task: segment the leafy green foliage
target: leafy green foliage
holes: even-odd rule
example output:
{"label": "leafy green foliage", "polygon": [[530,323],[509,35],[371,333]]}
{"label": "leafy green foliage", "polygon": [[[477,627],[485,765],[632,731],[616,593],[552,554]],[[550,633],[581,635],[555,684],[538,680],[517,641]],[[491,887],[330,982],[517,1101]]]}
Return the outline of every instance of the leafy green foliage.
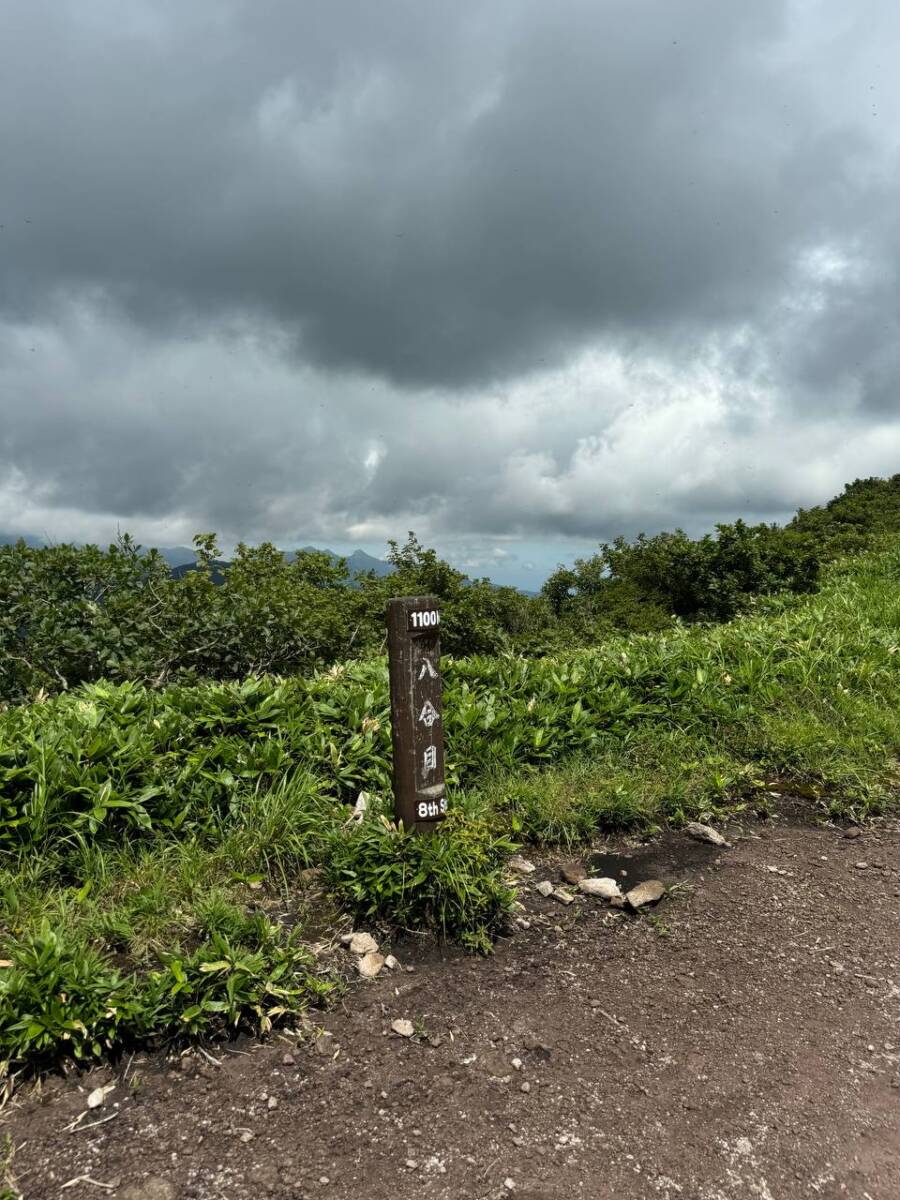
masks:
{"label": "leafy green foliage", "polygon": [[410,534],[405,544],[389,543],[393,575],[360,574],[350,581],[346,562],[312,550],[286,557],[272,545],[240,546],[224,570],[213,534],[195,537],[196,569],[173,574],[157,552],[145,553],[126,535],[104,552],[93,546],[0,546],[0,699],[17,703],[100,680],[139,682],[156,688],[176,683],[240,679],[252,674],[308,675],[347,658],[371,656],[383,650],[385,603],[393,595],[434,594],[441,600],[443,650],[456,657],[507,652],[535,656],[595,645],[617,631],[644,633],[671,627],[673,616],[684,621],[724,621],[745,610],[761,595],[814,591],[823,563],[873,544],[873,538],[900,530],[900,475],[888,480],[857,480],[825,507],[801,511],[789,526],[721,524],[713,535],[693,540],[681,531],[601,544],[599,553],[553,572],[538,598],[465,576]]}
{"label": "leafy green foliage", "polygon": [[97,1058],[126,1044],[213,1034],[226,1029],[266,1032],[280,1016],[303,1009],[311,1000],[326,995],[333,985],[314,973],[314,960],[295,934],[286,934],[259,914],[242,918],[236,939],[215,931],[190,954],[166,954],[162,967],[148,972],[124,974],[80,935],[65,936],[45,921],[9,946],[11,965],[0,971],[0,1058],[33,1065],[48,1064],[66,1055],[82,1060]]}
{"label": "leafy green foliage", "polygon": [[446,651],[461,654],[513,646],[545,648],[549,611],[544,603],[509,588],[496,588],[486,580],[470,581],[417,542],[412,534],[404,548],[392,543],[395,576],[362,575],[351,588],[344,561],[334,564],[325,552],[300,551],[290,560],[269,543],[253,548],[241,545],[222,574],[214,535],[195,537],[196,569],[174,576],[155,550],[146,555],[127,535],[105,552],[93,546],[0,546],[0,700],[17,702],[100,680],[139,682],[155,687],[181,682],[239,679],[251,674],[305,674],[353,655],[361,656],[383,649],[385,601],[393,595],[432,592],[442,599]]}
{"label": "leafy green foliage", "polygon": [[104,552],[95,547],[58,546],[36,549],[24,545],[0,547],[0,698],[17,701],[40,692],[65,690],[101,678],[144,682],[154,686],[207,678],[232,678],[272,671],[302,673],[366,647],[360,639],[360,597],[346,586],[345,568],[333,565],[326,554],[305,552],[288,561],[272,545],[240,546],[220,586],[215,582],[218,551],[212,534],[196,537],[197,569],[175,578],[155,550],[145,555],[127,535]]}
{"label": "leafy green foliage", "polygon": [[87,946],[71,944],[46,924],[10,948],[12,966],[0,972],[0,1056],[14,1060],[45,1061],[56,1057],[62,1045],[76,1059],[95,1057],[119,1044],[122,1030],[140,1025],[140,1009],[133,984]]}
{"label": "leafy green foliage", "polygon": [[[41,849],[73,843],[107,845],[165,835],[213,836],[223,823],[245,812],[253,797],[270,794],[302,768],[303,813],[318,814],[354,798],[359,789],[383,796],[390,787],[390,745],[386,664],[382,658],[333,667],[308,679],[253,678],[234,683],[155,690],[131,684],[101,684],[0,714],[0,846]],[[896,550],[839,571],[817,601],[767,600],[764,615],[707,630],[677,627],[665,634],[611,639],[602,648],[537,659],[510,655],[449,660],[445,664],[445,735],[448,781],[457,788],[473,786],[486,772],[547,765],[569,756],[598,756],[611,744],[626,744],[654,729],[706,730],[761,757],[751,736],[766,715],[802,710],[809,720],[819,705],[824,726],[836,728],[833,711],[865,700],[872,690],[893,710],[894,660],[887,649],[896,616],[891,572],[896,572]],[[312,860],[318,853],[314,820],[292,810]],[[876,598],[891,614],[867,615]],[[248,837],[264,827],[259,818],[248,825]],[[847,683],[853,679],[866,681],[860,695]],[[299,833],[294,852],[301,859],[305,851]],[[865,587],[853,572],[865,571]]]}
{"label": "leafy green foliage", "polygon": [[412,929],[431,928],[455,937],[474,950],[486,951],[515,898],[515,892],[503,882],[501,868],[514,846],[507,837],[501,836],[487,822],[454,809],[439,829],[423,837],[388,820],[382,813],[373,814],[351,831],[336,831],[327,856],[327,875],[334,889],[351,910],[366,918],[385,918],[393,924]]}
{"label": "leafy green foliage", "polygon": [[797,593],[815,590],[821,563],[814,538],[797,530],[765,525],[749,526],[740,520],[732,525],[718,525],[716,535],[691,540],[682,530],[648,537],[642,533],[630,544],[623,537],[602,546],[600,554],[576,562],[574,569],[561,568],[547,582],[543,591],[556,614],[582,630],[622,627],[638,632],[664,627],[672,617],[688,620],[726,621],[745,609],[753,596],[787,591]]}
{"label": "leafy green foliage", "polygon": [[[714,818],[748,804],[765,807],[771,789],[796,789],[833,815],[863,817],[895,803],[900,735],[900,547],[894,542],[824,569],[819,593],[800,595],[812,582],[803,527],[787,540],[740,528],[703,547],[679,536],[621,547],[615,569],[590,559],[575,586],[563,578],[541,603],[563,629],[579,612],[587,630],[601,627],[587,601],[619,594],[622,620],[636,618],[627,596],[642,598],[644,616],[681,596],[685,606],[749,607],[751,616],[715,626],[666,621],[662,632],[604,633],[601,644],[542,657],[513,653],[450,658],[445,663],[444,719],[451,816],[430,837],[415,837],[383,817],[391,776],[386,663],[376,656],[285,678],[259,675],[226,682],[97,681],[0,712],[0,935],[10,966],[0,967],[0,1057],[38,1064],[65,1055],[89,1059],[128,1042],[213,1034],[242,1027],[259,1030],[314,1001],[330,986],[303,945],[305,913],[297,872],[315,866],[341,903],[358,914],[403,927],[436,929],[482,951],[502,925],[512,897],[502,872],[511,839],[549,844],[589,841],[602,831]],[[512,646],[514,607],[500,620],[489,599],[413,541],[395,552],[404,592],[445,591],[460,646],[491,621]],[[179,601],[195,642],[229,634],[215,586],[200,570]],[[383,580],[347,590],[330,562],[308,560],[297,573],[320,596],[339,590],[374,621]],[[81,629],[87,563],[61,548],[51,586],[71,582],[71,629]],[[151,569],[124,549],[113,556],[128,596]],[[358,826],[347,824],[347,804],[363,788],[375,797],[372,813]],[[852,491],[841,516],[870,521],[868,485]],[[53,661],[77,675],[90,632]],[[666,594],[646,601],[658,569],[669,573]],[[753,592],[767,572],[780,594]],[[705,555],[718,562],[718,581],[703,575]],[[258,562],[241,585],[249,606]],[[272,588],[281,587],[283,566],[271,558]],[[32,638],[46,635],[35,608]],[[143,653],[137,633],[128,654]]]}
{"label": "leafy green foliage", "polygon": [[314,975],[314,959],[295,933],[286,936],[259,913],[241,920],[240,940],[236,942],[217,930],[189,957],[168,956],[163,969],[151,973],[146,1005],[152,1029],[195,1035],[223,1026],[234,1029],[240,1025],[265,1033],[280,1016],[303,1009],[311,996],[327,995],[329,984]]}
{"label": "leafy green foliage", "polygon": [[858,479],[846,485],[843,493],[823,506],[800,510],[788,526],[789,530],[798,532],[813,538],[820,547],[823,555],[831,560],[867,549],[873,544],[873,539],[900,532],[900,473],[886,479],[876,478]]}

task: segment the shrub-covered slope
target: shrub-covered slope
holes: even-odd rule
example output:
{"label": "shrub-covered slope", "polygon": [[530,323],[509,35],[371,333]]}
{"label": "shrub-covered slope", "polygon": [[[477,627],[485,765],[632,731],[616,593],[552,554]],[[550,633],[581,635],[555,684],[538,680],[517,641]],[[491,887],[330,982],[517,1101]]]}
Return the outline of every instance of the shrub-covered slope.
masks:
{"label": "shrub-covered slope", "polygon": [[[831,568],[818,595],[760,600],[756,614],[719,626],[677,626],[665,633],[612,639],[601,648],[542,659],[470,657],[445,664],[445,733],[454,812],[433,838],[415,838],[385,821],[389,775],[388,692],[384,660],[346,664],[309,679],[254,678],[238,683],[157,689],[103,683],[0,713],[0,824],[3,958],[12,965],[0,968],[0,1056],[27,1061],[65,1051],[91,1055],[133,1038],[213,1030],[242,1022],[258,1028],[305,1003],[323,986],[294,915],[298,871],[315,866],[338,901],[360,915],[441,931],[484,949],[512,899],[501,872],[512,839],[558,842],[588,839],[612,827],[648,826],[767,801],[765,785],[780,779],[801,787],[834,813],[860,817],[893,802],[900,733],[900,550],[895,546]],[[372,794],[371,815],[359,825],[347,826],[348,805],[362,789]]]}
{"label": "shrub-covered slope", "polygon": [[348,565],[327,553],[308,550],[285,556],[272,545],[240,546],[224,574],[213,535],[196,537],[196,567],[174,576],[159,552],[144,553],[127,536],[104,552],[94,546],[0,546],[0,701],[19,703],[101,680],[140,682],[156,688],[205,680],[235,680],[253,673],[310,674],[337,661],[383,650],[385,602],[389,596],[432,593],[441,599],[444,650],[459,656],[486,653],[550,654],[574,646],[592,647],[616,632],[646,632],[671,628],[673,621],[724,621],[746,610],[758,594],[814,592],[824,563],[869,546],[874,536],[900,532],[900,475],[887,480],[857,480],[825,507],[801,511],[788,526],[719,524],[714,533],[694,540],[679,530],[601,544],[598,553],[553,572],[538,597],[466,577],[410,536],[405,544],[390,543],[390,577],[360,574],[349,588]]}

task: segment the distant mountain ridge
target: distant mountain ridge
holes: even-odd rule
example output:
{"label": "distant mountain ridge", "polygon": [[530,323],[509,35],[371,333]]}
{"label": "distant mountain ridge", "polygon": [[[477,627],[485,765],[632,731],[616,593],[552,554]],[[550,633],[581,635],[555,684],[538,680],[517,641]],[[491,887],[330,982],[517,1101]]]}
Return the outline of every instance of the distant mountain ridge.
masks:
{"label": "distant mountain ridge", "polygon": [[[337,562],[340,558],[344,557],[351,577],[358,573],[372,572],[378,577],[384,577],[393,573],[395,569],[393,565],[383,560],[377,558],[360,549],[358,549],[348,556],[340,556],[329,549],[324,549],[323,552],[329,555],[333,562]],[[317,547],[306,546],[301,549],[307,552],[320,552]]]}
{"label": "distant mountain ridge", "polygon": [[[358,573],[372,572],[378,577],[384,577],[393,573],[395,569],[390,563],[375,557],[360,549],[347,556],[339,555],[329,549],[322,549],[312,546],[303,546],[301,552],[326,553],[335,564],[343,556],[351,578]],[[191,569],[196,561],[196,553],[191,547],[175,546],[173,547],[156,547],[157,551],[172,569],[176,576],[184,575],[186,569]],[[21,539],[31,548],[40,548],[48,544],[45,540],[29,535],[23,535],[0,531],[0,545],[12,545]],[[286,552],[287,560],[293,560],[297,551]],[[229,560],[221,560],[216,564],[220,567],[227,567]]]}
{"label": "distant mountain ridge", "polygon": [[[395,569],[392,564],[377,558],[360,549],[347,556],[340,556],[329,549],[322,549],[312,546],[304,546],[298,553],[325,553],[335,564],[343,557],[351,580],[358,574],[372,572],[378,577],[384,577],[393,573]],[[195,569],[196,556],[193,551],[183,547],[157,548],[161,555],[171,567],[173,576],[180,578]],[[213,582],[222,583],[223,573],[231,563],[227,560],[216,560],[213,565]],[[292,551],[285,554],[287,561],[293,561],[298,552]]]}

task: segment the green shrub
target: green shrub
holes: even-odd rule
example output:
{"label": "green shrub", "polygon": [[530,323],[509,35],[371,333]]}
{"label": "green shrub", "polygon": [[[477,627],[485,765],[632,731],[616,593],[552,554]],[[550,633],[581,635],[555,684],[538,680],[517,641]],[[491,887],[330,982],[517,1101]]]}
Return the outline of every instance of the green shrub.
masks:
{"label": "green shrub", "polygon": [[0,701],[22,702],[33,696],[67,691],[100,680],[139,682],[155,688],[174,683],[240,679],[253,673],[306,674],[345,658],[376,652],[383,645],[386,600],[393,595],[432,592],[441,600],[446,651],[461,654],[516,647],[542,649],[551,614],[543,601],[483,580],[471,580],[419,544],[412,534],[403,548],[391,543],[395,575],[381,579],[372,574],[350,581],[342,559],[335,564],[325,552],[300,551],[288,558],[268,542],[256,547],[238,546],[230,564],[222,564],[213,534],[195,537],[196,569],[173,574],[156,551],[146,553],[126,535],[104,552],[95,546],[0,546]]}
{"label": "green shrub", "polygon": [[516,894],[503,880],[503,864],[515,846],[486,822],[456,809],[432,832],[423,837],[388,820],[382,813],[374,813],[351,830],[336,831],[326,860],[326,875],[337,896],[357,915],[408,929],[434,929],[480,952],[489,950],[491,935],[501,928]]}
{"label": "green shrub", "polygon": [[150,1027],[180,1036],[243,1027],[253,1032],[267,1032],[279,1017],[303,1010],[312,998],[326,997],[333,985],[315,974],[315,961],[296,933],[286,935],[258,913],[248,919],[237,914],[229,924],[241,932],[237,942],[217,931],[190,956],[168,956],[163,969],[150,974],[147,1002]]}
{"label": "green shrub", "polygon": [[242,1029],[266,1033],[280,1017],[302,1011],[310,1002],[327,996],[334,985],[315,971],[315,961],[296,933],[286,933],[257,913],[250,917],[235,912],[232,922],[233,939],[216,930],[190,954],[168,954],[159,970],[123,974],[79,937],[70,939],[44,921],[39,929],[10,944],[11,966],[0,969],[0,1059],[32,1066],[47,1065],[64,1057],[86,1060],[100,1057],[120,1047]]}
{"label": "green shrub", "polygon": [[287,556],[270,544],[237,547],[231,562],[223,565],[212,533],[195,537],[196,569],[172,573],[157,552],[146,553],[126,535],[105,551],[95,546],[0,546],[0,701],[18,703],[103,679],[159,686],[240,679],[253,674],[309,675],[343,659],[373,655],[383,648],[386,599],[398,595],[435,594],[441,603],[443,651],[455,657],[512,652],[532,656],[599,644],[617,631],[644,633],[671,627],[673,615],[688,621],[723,621],[748,608],[753,598],[783,591],[798,594],[816,589],[821,564],[872,546],[875,538],[900,531],[900,475],[887,479],[857,480],[824,507],[800,511],[789,526],[718,524],[715,534],[691,540],[682,530],[600,544],[600,552],[552,573],[538,598],[465,575],[410,535],[403,545],[390,541],[391,576],[348,576],[345,562],[311,550]]}
{"label": "green shrub", "polygon": [[681,529],[648,537],[642,533],[631,543],[620,537],[602,546],[599,555],[576,561],[574,568],[560,568],[546,583],[543,591],[554,611],[583,633],[592,623],[641,632],[664,627],[672,616],[688,620],[727,621],[746,608],[751,597],[783,591],[801,593],[816,590],[820,567],[820,555],[815,538],[797,529],[766,525],[749,526],[740,520],[732,525],[718,524],[716,534],[692,540]]}
{"label": "green shrub", "polygon": [[9,946],[12,966],[0,970],[0,1058],[38,1063],[51,1061],[63,1053],[78,1059],[97,1057],[119,1045],[124,1035],[141,1036],[146,1032],[145,1014],[133,979],[123,976],[86,945],[71,942],[44,923],[38,931]]}

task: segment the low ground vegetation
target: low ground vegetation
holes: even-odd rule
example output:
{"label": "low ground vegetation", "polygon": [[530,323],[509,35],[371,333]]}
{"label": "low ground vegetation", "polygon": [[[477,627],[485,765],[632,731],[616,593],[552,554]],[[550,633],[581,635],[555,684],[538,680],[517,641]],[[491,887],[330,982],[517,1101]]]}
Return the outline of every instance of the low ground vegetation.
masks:
{"label": "low ground vegetation", "polygon": [[[445,674],[445,735],[453,814],[433,838],[416,839],[390,822],[387,663],[380,656],[336,665],[311,675],[159,687],[133,682],[97,682],[0,712],[0,947],[0,1056],[14,1068],[51,1062],[60,1056],[95,1057],[133,1042],[209,1035],[237,1027],[259,1030],[319,999],[336,985],[310,950],[312,916],[304,910],[302,882],[312,872],[338,906],[372,922],[437,931],[483,951],[503,924],[514,895],[503,872],[514,843],[576,844],[616,828],[643,831],[693,818],[711,820],[749,805],[765,810],[773,784],[801,789],[825,814],[858,821],[894,802],[900,734],[900,548],[894,543],[826,568],[818,593],[759,597],[753,614],[721,625],[671,624],[664,632],[611,636],[601,645],[540,658],[511,654],[447,659]],[[360,790],[372,797],[367,817],[358,824],[347,822]]]}

